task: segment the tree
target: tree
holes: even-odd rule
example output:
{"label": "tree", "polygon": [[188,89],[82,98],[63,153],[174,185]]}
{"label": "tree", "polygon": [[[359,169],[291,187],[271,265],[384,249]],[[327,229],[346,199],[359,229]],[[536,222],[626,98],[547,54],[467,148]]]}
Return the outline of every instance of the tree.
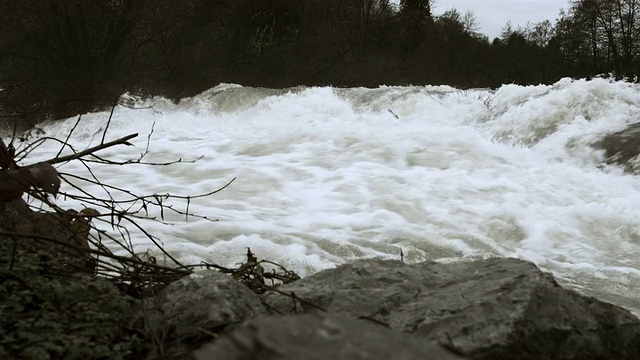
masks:
{"label": "tree", "polygon": [[[2,105],[4,111],[16,114],[31,113],[38,109],[46,108],[46,113],[58,118],[109,106],[127,84],[136,63],[151,60],[143,54],[147,47],[157,41],[164,41],[162,35],[178,29],[189,16],[194,5],[194,1],[144,0],[118,1],[114,0],[68,0],[62,1],[54,0],[22,1],[0,0],[0,6],[3,10],[0,14],[0,67],[12,69],[0,78],[4,84],[28,82],[11,94],[3,94]],[[148,62],[146,68],[154,68]]]}
{"label": "tree", "polygon": [[469,35],[475,37],[479,37],[483,36],[479,33],[480,25],[476,15],[473,11],[467,10],[462,18],[462,22],[464,26],[464,31]]}
{"label": "tree", "polygon": [[555,34],[555,28],[549,20],[544,20],[544,21],[534,24],[532,28],[528,32],[528,36],[531,42],[532,42],[538,46],[543,47],[547,46]]}
{"label": "tree", "polygon": [[430,27],[434,24],[431,12],[431,5],[434,0],[400,0],[400,6],[399,13],[403,36],[401,45],[404,53],[409,53],[413,52],[424,42]]}
{"label": "tree", "polygon": [[[578,67],[584,72],[593,74],[613,71],[620,76],[634,74],[639,70],[637,62],[640,51],[640,0],[576,0],[571,3],[571,7],[567,13],[563,13],[556,29],[556,33],[561,51],[568,57],[569,62]],[[582,59],[590,59],[590,63],[585,63]]]}
{"label": "tree", "polygon": [[414,12],[418,14],[422,14],[425,18],[432,17],[431,10],[431,6],[434,0],[400,0],[400,13]]}

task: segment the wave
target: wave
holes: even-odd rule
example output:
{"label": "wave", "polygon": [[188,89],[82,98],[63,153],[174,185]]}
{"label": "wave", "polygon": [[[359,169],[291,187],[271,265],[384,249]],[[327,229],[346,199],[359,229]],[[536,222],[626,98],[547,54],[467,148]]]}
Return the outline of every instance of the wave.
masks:
{"label": "wave", "polygon": [[[135,147],[111,148],[100,155],[116,160],[136,158],[145,150],[150,132],[148,162],[203,158],[195,162],[166,167],[139,166],[95,168],[94,173],[106,181],[138,193],[174,193],[185,195],[209,191],[237,176],[235,184],[215,196],[191,202],[190,210],[221,220],[216,223],[170,216],[171,227],[148,222],[149,230],[162,238],[168,250],[190,263],[203,260],[226,265],[241,260],[248,246],[262,258],[275,260],[303,275],[360,257],[396,258],[402,249],[407,261],[437,260],[444,261],[493,256],[513,256],[533,261],[573,286],[626,299],[625,304],[640,295],[634,285],[640,278],[640,184],[637,177],[604,163],[604,153],[591,144],[638,121],[640,102],[639,85],[602,79],[584,80],[564,79],[552,85],[527,86],[505,85],[497,89],[460,90],[446,86],[355,88],[307,87],[268,89],[224,84],[176,103],[161,98],[129,100],[139,110],[120,106],[113,114],[106,137],[110,139],[136,132]],[[109,112],[85,115],[69,140],[78,150],[98,142],[109,120]],[[47,136],[64,138],[75,124],[75,118],[45,125]],[[46,158],[60,146],[48,141],[31,155],[31,159]],[[87,171],[79,164],[62,165],[60,171],[83,175]],[[148,244],[139,236],[135,245],[143,252]],[[101,194],[101,188],[84,183],[85,190]],[[62,199],[61,206],[80,206]]]}

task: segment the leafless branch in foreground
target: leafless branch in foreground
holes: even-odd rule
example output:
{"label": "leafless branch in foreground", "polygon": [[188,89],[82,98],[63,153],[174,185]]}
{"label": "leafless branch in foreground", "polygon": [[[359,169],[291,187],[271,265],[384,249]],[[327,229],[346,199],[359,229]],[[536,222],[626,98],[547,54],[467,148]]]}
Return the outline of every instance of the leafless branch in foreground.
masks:
{"label": "leafless branch in foreground", "polygon": [[[145,162],[144,158],[148,154],[153,128],[148,135],[145,149],[139,158],[118,162],[106,159],[98,155],[100,151],[117,146],[133,146],[130,140],[137,137],[136,133],[106,142],[106,135],[110,124],[110,120],[102,131],[102,140],[100,144],[78,152],[69,142],[72,134],[83,117],[79,116],[74,126],[64,140],[47,137],[42,137],[24,145],[17,154],[1,153],[0,160],[7,160],[9,165],[0,168],[0,201],[11,201],[25,197],[35,199],[40,208],[45,207],[60,220],[60,225],[73,233],[79,225],[82,229],[82,235],[90,246],[84,247],[44,234],[26,232],[0,225],[0,239],[12,239],[16,244],[25,239],[63,248],[64,253],[84,253],[94,261],[93,274],[108,277],[134,288],[136,292],[141,293],[150,288],[155,289],[191,272],[192,268],[183,265],[163,247],[162,239],[146,230],[143,221],[153,221],[167,224],[164,213],[171,212],[188,218],[193,217],[210,221],[217,221],[206,216],[189,212],[189,206],[193,200],[214,195],[231,185],[235,178],[220,187],[202,194],[189,195],[157,194],[139,194],[103,181],[92,170],[92,165],[118,166],[118,172],[123,165],[142,164],[149,166],[169,166],[179,163],[197,162],[201,156],[189,161],[179,160],[161,163]],[[60,143],[60,149],[55,156],[45,161],[19,166],[29,153],[49,140]],[[89,176],[59,172],[51,165],[79,161],[86,168]],[[83,209],[66,210],[56,205],[50,194],[80,202]],[[58,192],[59,187],[47,188],[52,178],[42,175],[44,170],[54,171],[54,178],[60,179],[72,192]],[[133,237],[146,238],[153,246],[145,255],[135,252]],[[99,186],[104,195],[100,196],[83,189],[82,183]],[[183,210],[168,200],[185,202]],[[152,209],[160,212],[160,219],[150,214]],[[164,258],[163,266],[156,259],[157,254]],[[71,150],[71,154],[62,156],[63,149]],[[113,104],[110,119],[113,115],[117,102]],[[32,210],[40,210],[31,204]],[[25,181],[17,176],[25,176]]]}

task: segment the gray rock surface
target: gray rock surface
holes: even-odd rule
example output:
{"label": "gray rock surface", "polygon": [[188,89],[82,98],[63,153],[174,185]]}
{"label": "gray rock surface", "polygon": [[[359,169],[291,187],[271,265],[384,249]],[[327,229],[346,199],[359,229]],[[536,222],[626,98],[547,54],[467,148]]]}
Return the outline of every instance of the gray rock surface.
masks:
{"label": "gray rock surface", "polygon": [[169,336],[177,342],[192,341],[198,338],[209,338],[210,334],[224,330],[228,326],[237,324],[247,319],[267,313],[259,297],[242,284],[229,276],[213,270],[209,270],[195,273],[172,283],[154,298],[148,301],[139,315],[144,321],[146,329],[153,329],[164,337]]}
{"label": "gray rock surface", "polygon": [[[25,250],[30,253],[37,252],[46,253],[49,258],[47,266],[52,272],[75,273],[93,273],[95,269],[95,262],[88,252],[79,249],[90,249],[88,238],[89,219],[72,210],[62,213],[32,211],[22,197],[8,201],[0,201],[0,230],[25,234],[33,234],[47,237],[58,241],[58,243],[25,237],[19,237],[18,249]],[[0,241],[14,241],[13,237],[0,235]],[[65,244],[77,247],[78,249],[71,248]]]}
{"label": "gray rock surface", "polygon": [[247,322],[242,327],[199,349],[194,354],[194,358],[200,360],[247,360],[251,359],[270,360],[356,360],[360,359],[375,360],[456,360],[461,358],[440,347],[402,333],[398,333],[385,329],[381,326],[367,323],[341,315],[333,314],[308,314],[295,316],[275,316],[255,319]]}
{"label": "gray rock surface", "polygon": [[640,153],[640,122],[629,126],[624,130],[614,133],[606,135],[602,140],[595,143],[595,147],[605,150],[606,162],[610,164],[615,164],[622,165],[627,172],[638,173],[640,168],[637,157]]}
{"label": "gray rock surface", "polygon": [[[625,309],[561,288],[550,274],[542,272],[533,264],[515,259],[491,259],[479,261],[445,264],[429,262],[410,265],[397,261],[365,260],[324,271],[280,288],[282,292],[294,294],[308,303],[298,301],[295,308],[303,312],[319,312],[311,303],[333,313],[349,314],[354,317],[365,317],[388,324],[391,329],[413,334],[419,338],[443,344],[451,344],[457,351],[476,359],[640,359],[640,321]],[[294,308],[292,298],[268,292],[264,297],[269,305],[284,313],[290,313]]]}

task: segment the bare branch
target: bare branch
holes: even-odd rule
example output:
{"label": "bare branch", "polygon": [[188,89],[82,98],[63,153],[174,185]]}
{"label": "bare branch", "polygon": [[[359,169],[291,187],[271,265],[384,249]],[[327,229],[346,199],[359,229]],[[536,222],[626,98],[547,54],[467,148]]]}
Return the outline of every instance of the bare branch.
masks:
{"label": "bare branch", "polygon": [[121,145],[134,146],[127,141],[138,136],[138,133],[134,133],[118,139],[92,147],[74,154],[66,156],[61,157],[57,157],[41,162],[44,163],[54,164],[66,162],[73,160],[78,159],[84,156],[92,154],[94,152],[98,151],[117,145]]}

